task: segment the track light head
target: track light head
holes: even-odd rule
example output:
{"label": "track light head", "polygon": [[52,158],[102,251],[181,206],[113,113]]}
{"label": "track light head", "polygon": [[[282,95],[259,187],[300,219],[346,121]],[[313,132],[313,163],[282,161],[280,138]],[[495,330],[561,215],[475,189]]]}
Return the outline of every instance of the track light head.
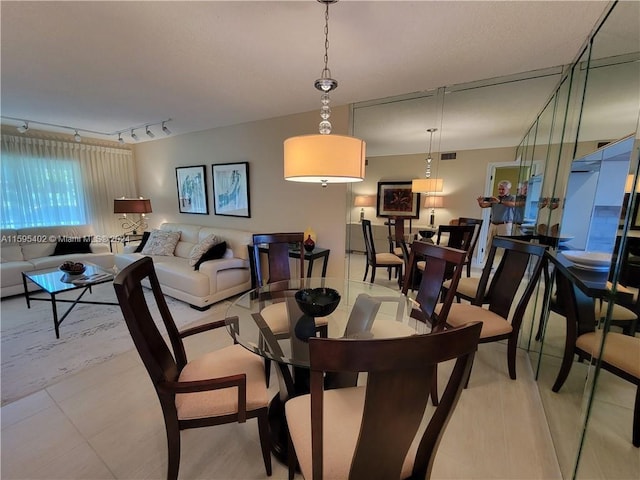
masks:
{"label": "track light head", "polygon": [[29,130],[29,126],[28,122],[24,122],[23,124],[17,127],[17,131],[20,133],[24,133]]}
{"label": "track light head", "polygon": [[126,143],[125,142],[121,135],[123,134],[119,133],[118,136],[118,143],[122,145],[122,144]]}
{"label": "track light head", "polygon": [[76,142],[80,143],[82,139],[77,130],[75,130],[74,139]]}
{"label": "track light head", "polygon": [[149,138],[154,138],[155,136],[155,135],[149,128],[149,126],[146,127],[146,132],[147,136],[151,137]]}
{"label": "track light head", "polygon": [[170,135],[172,133],[169,129],[165,124],[166,122],[163,121],[162,124],[162,130],[166,135]]}
{"label": "track light head", "polygon": [[138,137],[136,133],[135,135],[135,131],[133,128],[131,131],[131,138],[135,141],[139,140],[138,139]]}

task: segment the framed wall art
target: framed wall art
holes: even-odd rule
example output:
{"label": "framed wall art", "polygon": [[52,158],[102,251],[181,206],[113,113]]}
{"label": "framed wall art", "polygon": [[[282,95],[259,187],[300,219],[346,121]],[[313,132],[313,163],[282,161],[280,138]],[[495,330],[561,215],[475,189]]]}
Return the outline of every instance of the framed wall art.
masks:
{"label": "framed wall art", "polygon": [[176,167],[176,175],[179,206],[179,213],[203,214],[209,215],[206,178],[206,165],[197,165],[199,166],[180,167]]}
{"label": "framed wall art", "polygon": [[403,217],[415,219],[419,219],[420,209],[420,193],[413,193],[411,190],[412,181],[406,182],[378,182],[377,203],[377,217]]}
{"label": "framed wall art", "polygon": [[221,215],[243,217],[250,217],[249,172],[249,162],[217,164],[212,165],[213,185],[214,209],[215,215]]}

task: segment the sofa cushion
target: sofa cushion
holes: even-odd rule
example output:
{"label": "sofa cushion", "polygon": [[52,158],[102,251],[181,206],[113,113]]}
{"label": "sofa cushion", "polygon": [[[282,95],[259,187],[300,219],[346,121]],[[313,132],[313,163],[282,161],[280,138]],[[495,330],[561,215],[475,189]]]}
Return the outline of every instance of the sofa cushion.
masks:
{"label": "sofa cushion", "polygon": [[154,265],[159,282],[164,286],[189,293],[190,295],[204,297],[211,293],[211,285],[209,276],[199,272],[194,271],[192,266],[188,265],[188,260],[180,257],[172,257],[162,256],[157,259],[153,257]]}
{"label": "sofa cushion", "polygon": [[170,232],[159,230],[153,230],[150,235],[148,240],[141,253],[145,255],[173,256],[177,244],[180,239],[181,232]]}
{"label": "sofa cushion", "polygon": [[201,264],[206,261],[218,259],[223,258],[227,250],[227,246],[225,241],[214,245],[198,259],[199,260],[195,263],[194,270],[199,270]]}
{"label": "sofa cushion", "polygon": [[9,262],[22,261],[23,259],[22,248],[18,245],[2,245],[0,251],[1,263]]}
{"label": "sofa cushion", "polygon": [[4,263],[2,266],[0,278],[2,288],[14,285],[18,285],[22,286],[22,277],[21,273],[31,271],[35,269],[34,265],[30,262],[24,261],[15,261]]}
{"label": "sofa cushion", "polygon": [[92,236],[79,238],[60,237],[57,242],[53,254],[54,256],[61,255],[81,253],[91,253],[91,246]]}
{"label": "sofa cushion", "polygon": [[[199,261],[204,254],[211,248],[215,245],[220,244],[222,241],[214,234],[210,234],[197,244],[193,246],[189,255],[189,264],[193,266],[199,263]],[[226,248],[226,242],[225,244],[225,250]]]}

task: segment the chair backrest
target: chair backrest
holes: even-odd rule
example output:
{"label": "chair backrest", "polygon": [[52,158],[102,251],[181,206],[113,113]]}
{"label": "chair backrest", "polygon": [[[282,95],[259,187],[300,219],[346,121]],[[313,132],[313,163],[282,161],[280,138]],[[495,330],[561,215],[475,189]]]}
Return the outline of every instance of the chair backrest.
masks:
{"label": "chair backrest", "polygon": [[253,234],[252,259],[252,264],[255,270],[254,275],[256,282],[256,287],[260,287],[265,285],[260,259],[260,247],[266,244],[269,246],[267,256],[269,275],[267,283],[272,283],[291,279],[291,273],[289,257],[289,249],[293,247],[300,252],[298,269],[300,278],[304,277],[304,232],[294,232],[292,233],[277,233]]}
{"label": "chair backrest", "polygon": [[464,217],[459,217],[458,222],[459,225],[473,225],[476,227],[472,238],[471,243],[468,249],[468,253],[467,260],[469,261],[472,259],[480,234],[483,222],[483,220],[479,219]]}
{"label": "chair backrest", "polygon": [[[537,282],[547,262],[544,256],[547,246],[539,244],[526,242],[509,238],[497,236],[493,238],[486,264],[480,279],[477,293],[473,303],[477,305],[482,304],[492,266],[496,260],[496,254],[499,249],[503,252],[499,263],[495,271],[487,292],[489,309],[507,320],[515,298],[520,288],[523,279],[529,269],[528,282],[517,304],[511,321],[513,330],[518,330],[529,300],[536,287]],[[533,261],[533,265],[529,270],[531,261]]]}
{"label": "chair backrest", "polygon": [[447,247],[459,249],[467,251],[469,249],[475,230],[475,225],[440,225],[438,228],[436,244],[441,245],[441,237],[443,233],[448,233]]}
{"label": "chair backrest", "polygon": [[406,296],[414,270],[418,267],[416,265],[419,260],[425,260],[425,266],[416,296],[416,300],[423,315],[422,320],[431,322],[434,318],[434,311],[440,297],[442,285],[446,278],[451,278],[451,284],[446,293],[437,321],[437,325],[443,325],[455,296],[455,292],[462,272],[462,265],[466,257],[466,252],[463,250],[435,245],[429,243],[416,241],[412,245],[402,291]]}
{"label": "chair backrest", "polygon": [[373,236],[371,224],[371,220],[363,219],[362,222],[362,226],[366,253],[369,264],[375,264],[375,260],[376,254]]}
{"label": "chair backrest", "polygon": [[419,442],[413,469],[415,478],[429,478],[438,445],[468,376],[479,339],[481,324],[477,323],[433,334],[378,340],[350,340],[311,338],[309,342],[311,372],[310,376],[312,440],[312,460],[313,478],[323,479],[323,401],[325,372],[367,372],[366,396],[359,437],[349,475],[349,479],[380,478],[399,478],[405,458],[420,427],[428,401],[433,376],[439,363],[455,359],[455,364],[443,396]]}
{"label": "chair backrest", "polygon": [[[177,381],[181,371],[187,363],[187,359],[184,347],[178,331],[167,305],[155,272],[152,259],[148,257],[144,257],[121,270],[115,278],[113,284],[120,307],[136,348],[149,374],[159,396],[163,396],[159,387],[160,383]],[[167,331],[174,355],[160,332],[147,304],[142,285],[145,278],[149,283],[162,321]]]}

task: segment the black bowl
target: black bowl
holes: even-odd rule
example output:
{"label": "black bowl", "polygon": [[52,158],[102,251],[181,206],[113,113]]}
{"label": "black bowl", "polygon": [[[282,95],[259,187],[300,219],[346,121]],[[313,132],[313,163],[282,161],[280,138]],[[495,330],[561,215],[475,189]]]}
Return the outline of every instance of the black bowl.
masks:
{"label": "black bowl", "polygon": [[419,233],[422,238],[432,238],[436,232],[435,230],[420,230]]}
{"label": "black bowl", "polygon": [[335,289],[329,288],[315,288],[311,289],[302,289],[296,292],[295,297],[299,307],[304,314],[313,317],[322,317],[331,314],[337,307],[341,299],[340,295]]}

